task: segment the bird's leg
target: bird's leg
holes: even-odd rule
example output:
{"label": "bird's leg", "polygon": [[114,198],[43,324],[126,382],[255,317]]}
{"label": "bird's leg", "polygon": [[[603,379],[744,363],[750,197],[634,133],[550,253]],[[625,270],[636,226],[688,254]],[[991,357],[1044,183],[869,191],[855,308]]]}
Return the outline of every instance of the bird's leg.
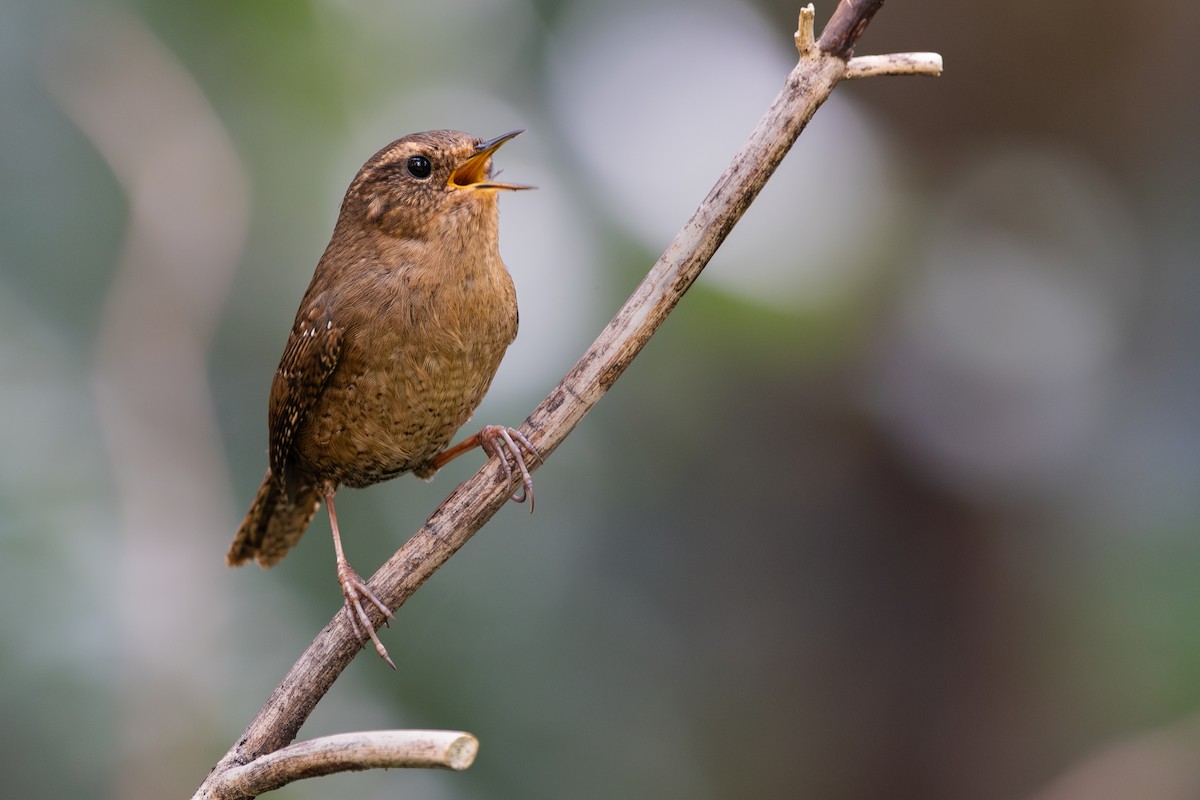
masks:
{"label": "bird's leg", "polygon": [[372,640],[379,655],[395,670],[395,665],[377,634],[374,627],[364,609],[360,600],[360,594],[376,607],[385,617],[384,624],[387,625],[387,619],[395,619],[390,609],[379,600],[345,558],[341,541],[334,503],[334,487],[326,485],[321,488],[329,515],[337,564],[337,576],[343,592],[351,625],[360,641],[365,643],[364,629]]}
{"label": "bird's leg", "polygon": [[511,498],[516,502],[530,501],[530,511],[533,511],[533,482],[521,450],[522,447],[540,461],[541,456],[528,438],[517,429],[502,426],[488,425],[475,434],[436,455],[430,462],[432,471],[436,471],[458,456],[476,447],[480,447],[489,455],[498,459],[505,474],[506,479],[511,481],[513,474],[513,467],[509,462],[510,456],[520,475],[522,487],[519,493],[514,493]]}

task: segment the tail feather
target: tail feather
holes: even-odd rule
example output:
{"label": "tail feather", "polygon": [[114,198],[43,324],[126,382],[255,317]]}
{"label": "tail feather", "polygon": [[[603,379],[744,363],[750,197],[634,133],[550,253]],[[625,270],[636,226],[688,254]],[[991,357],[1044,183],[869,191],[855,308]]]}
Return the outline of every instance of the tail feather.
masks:
{"label": "tail feather", "polygon": [[320,505],[320,495],[314,487],[301,487],[293,501],[268,469],[260,488],[226,555],[226,561],[229,566],[240,565],[253,557],[263,568],[274,565],[297,543]]}

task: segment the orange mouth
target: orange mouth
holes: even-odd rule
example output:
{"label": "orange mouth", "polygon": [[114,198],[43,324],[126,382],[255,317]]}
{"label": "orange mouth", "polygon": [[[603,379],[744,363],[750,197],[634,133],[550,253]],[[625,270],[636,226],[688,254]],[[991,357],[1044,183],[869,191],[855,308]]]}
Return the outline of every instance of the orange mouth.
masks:
{"label": "orange mouth", "polygon": [[523,130],[515,130],[478,145],[475,153],[451,173],[448,185],[452,188],[488,191],[533,189],[533,186],[500,182],[490,180],[490,158],[505,143],[523,132]]}

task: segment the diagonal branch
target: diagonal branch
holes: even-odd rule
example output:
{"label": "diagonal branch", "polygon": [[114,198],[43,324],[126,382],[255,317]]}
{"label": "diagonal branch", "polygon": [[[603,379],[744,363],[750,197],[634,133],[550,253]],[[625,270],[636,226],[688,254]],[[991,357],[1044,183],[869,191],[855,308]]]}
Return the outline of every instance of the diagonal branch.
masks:
{"label": "diagonal branch", "polygon": [[859,38],[874,15],[882,5],[885,0],[841,0],[822,32],[818,45],[821,50],[831,55],[844,59],[849,59]]}
{"label": "diagonal branch", "polygon": [[[756,196],[820,105],[848,71],[848,54],[881,0],[843,0],[819,42],[813,42],[812,5],[801,11],[797,43],[800,59],[769,109],[696,211],[621,309],[562,381],[530,415],[522,429],[543,456],[530,469],[540,466],[617,380],[682,297]],[[344,609],[332,619],[293,666],[233,748],[217,764],[195,796],[199,798],[238,798],[248,796],[228,780],[228,771],[280,749],[292,741],[315,706],[361,647]],[[370,580],[371,588],[386,605],[395,610],[504,505],[512,490],[496,464],[491,460],[477,473],[454,490],[420,529]],[[882,69],[874,74],[894,74]],[[376,613],[375,625],[383,623]]]}

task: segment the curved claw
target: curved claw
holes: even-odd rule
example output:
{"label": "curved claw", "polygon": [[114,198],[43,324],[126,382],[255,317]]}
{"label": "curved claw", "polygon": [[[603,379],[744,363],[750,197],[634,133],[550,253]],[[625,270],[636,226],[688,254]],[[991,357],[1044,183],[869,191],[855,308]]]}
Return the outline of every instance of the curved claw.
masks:
{"label": "curved claw", "polygon": [[395,670],[395,665],[377,634],[375,628],[363,607],[359,595],[376,607],[384,616],[384,625],[388,624],[389,619],[396,619],[390,609],[379,600],[357,573],[345,560],[338,562],[337,574],[343,593],[350,623],[359,641],[364,643],[368,635],[372,641],[378,654]]}
{"label": "curved claw", "polygon": [[[511,481],[514,473],[513,463],[520,475],[521,485],[509,498],[518,503],[529,501],[531,514],[534,508],[533,489],[533,482],[522,452],[522,448],[539,461],[541,457],[537,450],[526,436],[517,429],[501,426],[487,425],[477,435],[481,446],[489,456],[493,456],[498,459],[504,472],[506,480]],[[508,463],[511,457],[513,464]]]}

